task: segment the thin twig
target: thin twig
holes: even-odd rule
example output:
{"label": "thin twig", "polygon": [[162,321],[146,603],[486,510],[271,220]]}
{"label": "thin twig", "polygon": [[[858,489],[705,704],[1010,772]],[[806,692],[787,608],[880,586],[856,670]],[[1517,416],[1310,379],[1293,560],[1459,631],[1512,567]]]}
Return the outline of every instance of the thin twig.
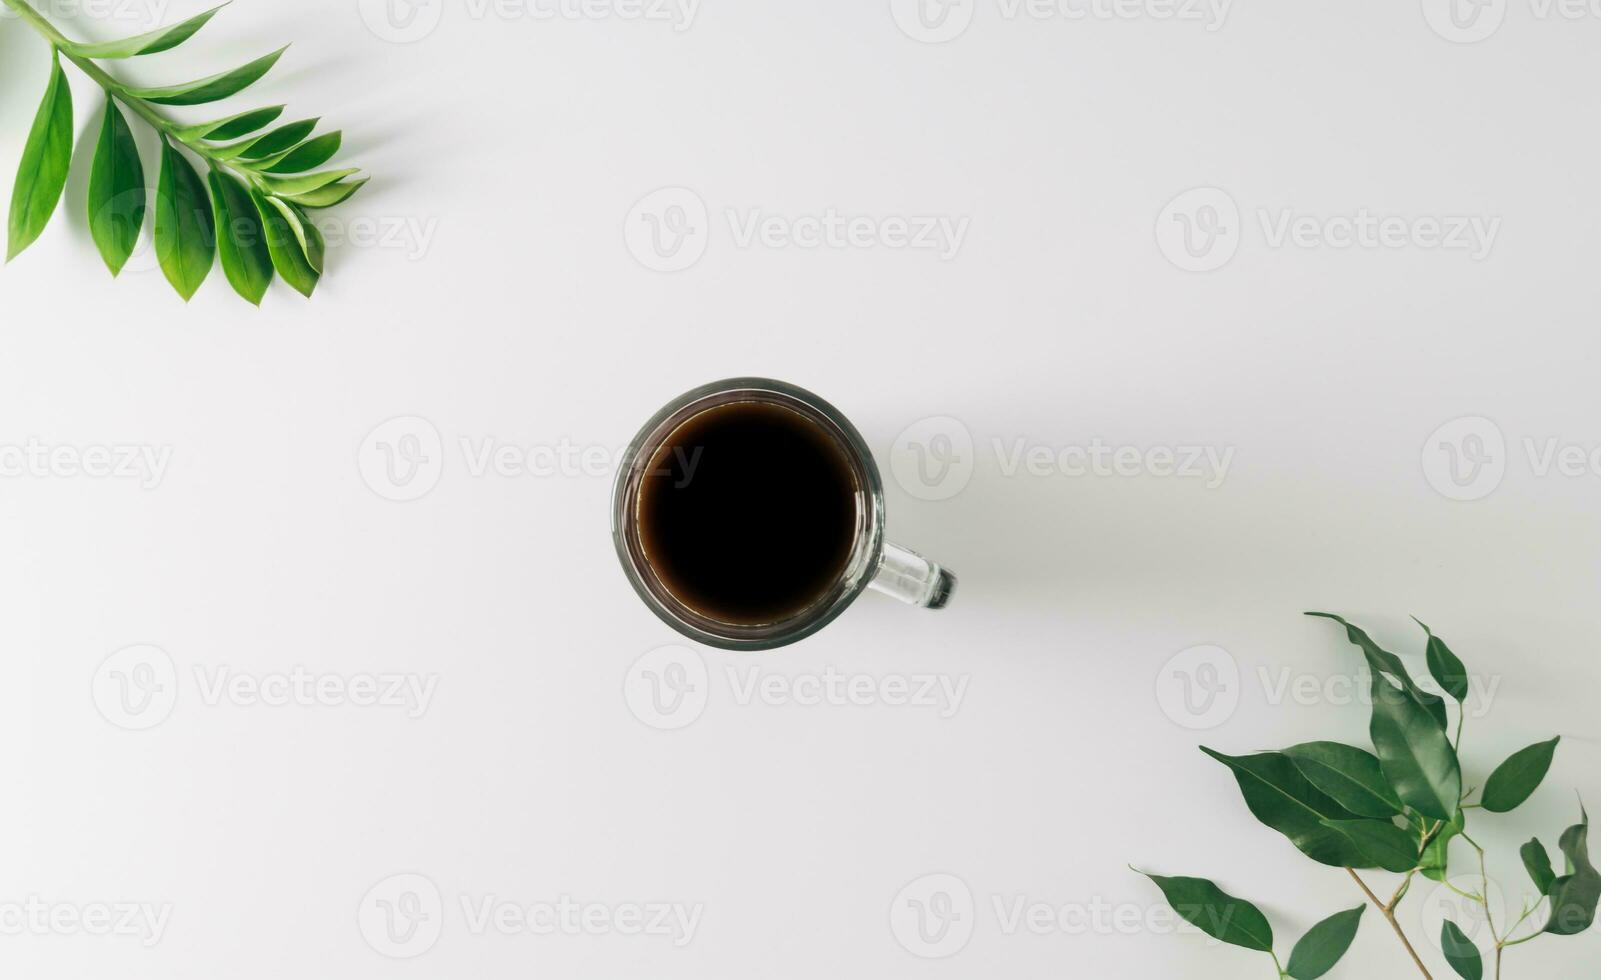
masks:
{"label": "thin twig", "polygon": [[1346,868],[1348,873],[1372,903],[1390,924],[1395,933],[1426,980],[1433,980],[1432,976],[1415,949],[1405,934],[1394,914],[1394,908],[1383,903],[1352,868]]}

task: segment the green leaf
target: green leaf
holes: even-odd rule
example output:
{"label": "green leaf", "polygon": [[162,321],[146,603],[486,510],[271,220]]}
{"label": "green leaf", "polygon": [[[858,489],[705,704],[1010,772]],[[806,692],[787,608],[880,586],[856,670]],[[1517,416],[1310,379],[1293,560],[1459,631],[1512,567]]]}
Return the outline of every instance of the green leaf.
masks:
{"label": "green leaf", "polygon": [[228,141],[247,135],[269,124],[279,117],[285,109],[283,104],[250,110],[220,119],[183,128],[177,131],[179,138],[186,141],[201,139],[216,141]]}
{"label": "green leaf", "polygon": [[1548,896],[1555,881],[1556,877],[1548,851],[1538,838],[1534,838],[1522,846],[1520,852],[1524,865],[1541,896]]}
{"label": "green leaf", "polygon": [[1478,949],[1454,922],[1447,920],[1442,924],[1441,948],[1447,961],[1457,974],[1465,980],[1482,980],[1483,972],[1482,958]]}
{"label": "green leaf", "polygon": [[1586,931],[1594,921],[1598,904],[1601,900],[1601,875],[1591,862],[1588,851],[1588,815],[1583,813],[1581,822],[1563,833],[1559,845],[1565,856],[1568,873],[1553,882],[1549,895],[1552,907],[1550,920],[1543,931],[1555,935],[1575,935]]}
{"label": "green leaf", "polygon": [[1543,780],[1550,768],[1560,737],[1524,748],[1515,753],[1494,770],[1485,785],[1481,800],[1484,809],[1497,813],[1509,812],[1527,800]]}
{"label": "green leaf", "polygon": [[311,170],[325,163],[337,153],[342,141],[342,131],[333,131],[302,143],[287,153],[272,165],[262,168],[266,173],[281,174],[293,174]]}
{"label": "green leaf", "polygon": [[316,209],[332,207],[346,200],[368,182],[368,177],[355,181],[334,183],[305,194],[289,195],[286,199],[303,208]]}
{"label": "green leaf", "polygon": [[1271,952],[1273,941],[1272,929],[1265,916],[1253,904],[1229,895],[1209,880],[1189,877],[1165,877],[1146,874],[1162,891],[1169,905],[1182,917],[1210,936],[1223,942],[1260,952]]}
{"label": "green leaf", "polygon": [[1424,848],[1420,860],[1421,873],[1426,877],[1437,882],[1445,882],[1448,876],[1449,848],[1451,841],[1462,834],[1465,829],[1464,813],[1460,810],[1451,821],[1447,821],[1435,834]]}
{"label": "green leaf", "polygon": [[98,59],[118,59],[164,52],[179,45],[199,31],[226,3],[197,15],[177,24],[125,39],[93,44],[71,43],[66,49],[76,56]]}
{"label": "green leaf", "polygon": [[323,269],[324,245],[322,237],[313,224],[294,206],[269,195],[266,200],[278,210],[300,247],[309,266],[320,275]]}
{"label": "green leaf", "polygon": [[1329,917],[1312,927],[1293,948],[1286,970],[1287,974],[1295,980],[1316,980],[1329,972],[1347,952],[1357,934],[1366,906],[1358,906]]}
{"label": "green leaf", "polygon": [[1402,808],[1400,800],[1384,778],[1378,759],[1364,750],[1334,742],[1320,741],[1299,744],[1284,750],[1304,776],[1318,789],[1352,812],[1362,817],[1385,818],[1398,815]]}
{"label": "green leaf", "polygon": [[50,79],[26,141],[14,185],[9,214],[7,258],[8,262],[37,239],[47,224],[62,194],[70,164],[73,144],[73,113],[71,92],[57,54],[53,49]]}
{"label": "green leaf", "polygon": [[285,124],[257,137],[217,149],[214,154],[220,159],[260,160],[282,154],[301,142],[316,128],[319,118],[311,118]]}
{"label": "green leaf", "polygon": [[214,260],[215,232],[206,184],[179,151],[163,137],[162,144],[162,163],[159,176],[155,215],[155,247],[158,261],[167,279],[186,302],[191,298],[209,273]]}
{"label": "green leaf", "polygon": [[88,188],[88,214],[92,238],[112,275],[118,275],[135,248],[142,228],[146,209],[146,193],[142,163],[131,131],[123,115],[109,95],[105,107],[101,131],[92,162]]}
{"label": "green leaf", "polygon": [[1348,865],[1354,868],[1375,868],[1395,873],[1406,873],[1419,865],[1419,855],[1413,839],[1402,829],[1394,824],[1380,820],[1325,820],[1322,824],[1346,838],[1363,858],[1363,863]]}
{"label": "green leaf", "polygon": [[1431,714],[1406,692],[1398,690],[1381,674],[1375,673],[1371,679],[1373,704],[1370,732],[1384,775],[1401,800],[1424,816],[1444,820],[1452,819],[1459,811],[1462,785],[1459,761],[1444,729],[1437,725]]}
{"label": "green leaf", "polygon": [[320,275],[307,261],[303,247],[295,236],[279,208],[257,189],[251,189],[251,196],[264,227],[268,249],[275,269],[290,286],[306,297],[311,297]]}
{"label": "green leaf", "polygon": [[1346,621],[1343,617],[1331,613],[1307,612],[1308,616],[1330,619],[1344,626],[1349,640],[1361,649],[1374,675],[1382,673],[1390,675],[1435,721],[1443,731],[1448,722],[1444,700],[1419,688],[1398,656],[1382,649],[1362,630]]}
{"label": "green leaf", "polygon": [[1425,630],[1428,637],[1426,655],[1426,662],[1431,675],[1441,688],[1460,704],[1465,702],[1469,693],[1467,669],[1443,641],[1433,634],[1429,627],[1414,617],[1414,621]]}
{"label": "green leaf", "polygon": [[271,193],[279,195],[293,195],[304,194],[314,191],[360,172],[357,167],[292,177],[262,177],[262,186]]}
{"label": "green leaf", "polygon": [[238,179],[214,167],[208,176],[217,233],[218,250],[225,275],[237,293],[252,304],[259,305],[273,277],[273,267],[263,226],[247,187]]}
{"label": "green leaf", "polygon": [[171,86],[130,90],[130,94],[149,102],[166,105],[182,106],[209,103],[231,96],[257,81],[269,71],[287,49],[287,46],[236,69],[193,81]]}
{"label": "green leaf", "polygon": [[1334,867],[1362,866],[1362,856],[1346,838],[1323,824],[1324,820],[1355,820],[1357,816],[1317,789],[1300,772],[1293,761],[1283,753],[1263,753],[1242,757],[1227,756],[1203,746],[1202,751],[1232,770],[1248,807],[1260,822],[1288,837],[1292,844],[1313,860]]}

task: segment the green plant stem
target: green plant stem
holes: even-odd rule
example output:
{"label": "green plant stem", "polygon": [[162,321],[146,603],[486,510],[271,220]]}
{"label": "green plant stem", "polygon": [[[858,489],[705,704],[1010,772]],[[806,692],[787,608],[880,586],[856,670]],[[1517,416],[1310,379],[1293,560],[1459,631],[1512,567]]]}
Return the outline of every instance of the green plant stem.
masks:
{"label": "green plant stem", "polygon": [[1426,980],[1433,980],[1432,976],[1406,935],[1395,915],[1395,907],[1405,890],[1404,884],[1390,904],[1383,903],[1354,870],[1347,867],[1347,872],[1390,925],[1400,941]]}
{"label": "green plant stem", "polygon": [[180,133],[181,127],[164,117],[147,102],[132,94],[128,88],[90,59],[74,54],[71,49],[74,42],[65,36],[26,0],[0,0],[53,46],[63,56],[103,89],[109,97],[115,97],[165,138],[179,143],[214,166],[224,167],[253,185],[257,183],[254,174],[218,157],[213,147],[198,139],[186,139]]}
{"label": "green plant stem", "polygon": [[1281,962],[1274,951],[1270,949],[1267,953],[1272,959],[1278,975],[1279,980],[1283,980],[1288,976]]}

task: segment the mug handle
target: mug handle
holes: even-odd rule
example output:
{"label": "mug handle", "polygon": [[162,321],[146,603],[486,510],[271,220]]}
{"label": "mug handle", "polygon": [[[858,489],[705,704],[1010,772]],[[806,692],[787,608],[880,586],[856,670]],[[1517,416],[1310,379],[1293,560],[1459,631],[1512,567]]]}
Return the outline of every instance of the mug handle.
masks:
{"label": "mug handle", "polygon": [[919,607],[938,609],[947,605],[957,584],[954,574],[917,553],[887,542],[878,569],[867,587]]}

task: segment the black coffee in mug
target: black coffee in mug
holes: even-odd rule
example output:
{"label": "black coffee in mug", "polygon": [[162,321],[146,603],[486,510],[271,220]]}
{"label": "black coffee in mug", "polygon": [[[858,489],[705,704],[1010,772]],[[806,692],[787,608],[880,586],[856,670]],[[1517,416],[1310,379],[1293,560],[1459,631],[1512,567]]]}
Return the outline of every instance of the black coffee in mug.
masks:
{"label": "black coffee in mug", "polygon": [[822,424],[790,408],[769,402],[737,401],[711,407],[685,420],[656,447],[638,487],[636,518],[640,546],[659,583],[679,602],[709,619],[739,627],[778,623],[798,615],[826,598],[844,576],[865,518],[863,489],[850,451]]}

